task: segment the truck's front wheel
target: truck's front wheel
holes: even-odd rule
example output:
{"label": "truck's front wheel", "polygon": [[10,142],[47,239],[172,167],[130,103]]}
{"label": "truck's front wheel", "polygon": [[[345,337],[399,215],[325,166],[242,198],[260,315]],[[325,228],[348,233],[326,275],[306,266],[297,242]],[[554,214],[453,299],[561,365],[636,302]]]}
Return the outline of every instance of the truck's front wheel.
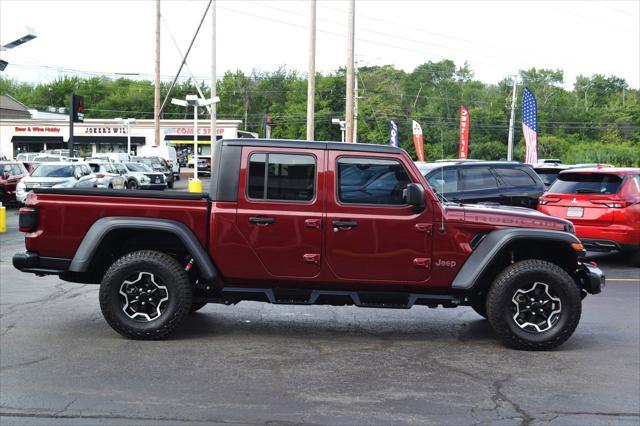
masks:
{"label": "truck's front wheel", "polygon": [[541,260],[532,259],[517,262],[507,267],[494,281],[487,296],[487,316],[494,330],[505,344],[516,349],[539,350],[549,350],[565,342],[575,331],[581,315],[581,297],[579,289],[569,274],[557,265]]}
{"label": "truck's front wheel", "polygon": [[172,257],[157,251],[144,250],[129,253],[116,260],[107,271],[100,286],[100,305],[104,318],[114,330],[126,337],[140,340],[161,339],[178,327],[191,310],[192,296],[192,287],[184,268]]}

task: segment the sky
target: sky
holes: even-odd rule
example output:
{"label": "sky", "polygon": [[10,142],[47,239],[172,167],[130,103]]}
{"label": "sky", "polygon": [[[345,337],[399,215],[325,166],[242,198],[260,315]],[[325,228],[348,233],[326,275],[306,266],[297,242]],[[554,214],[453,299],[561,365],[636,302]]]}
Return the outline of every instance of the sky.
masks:
{"label": "sky", "polygon": [[[577,75],[605,74],[624,78],[632,88],[640,88],[640,1],[357,1],[355,7],[355,53],[358,64],[364,66],[389,64],[409,72],[424,62],[451,59],[459,65],[468,62],[477,79],[487,83],[495,83],[521,70],[533,67],[564,70],[564,87],[571,89]],[[85,76],[96,75],[116,76],[120,73],[134,73],[139,78],[153,79],[155,43],[155,0],[70,1],[0,0],[0,44],[5,44],[25,34],[29,26],[37,32],[37,38],[14,49],[0,53],[0,57],[10,63],[1,76],[29,82],[48,82],[66,74]],[[217,76],[229,70],[270,71],[283,67],[307,74],[309,42],[309,1],[281,1],[217,0]],[[182,57],[172,39],[185,51],[203,15],[208,0],[162,0],[161,79],[170,81],[177,71]],[[328,73],[345,66],[347,58],[347,1],[317,0],[317,19],[316,71]],[[211,80],[212,21],[208,14],[188,58],[187,65],[197,80]],[[181,75],[187,79],[190,75],[186,68]]]}

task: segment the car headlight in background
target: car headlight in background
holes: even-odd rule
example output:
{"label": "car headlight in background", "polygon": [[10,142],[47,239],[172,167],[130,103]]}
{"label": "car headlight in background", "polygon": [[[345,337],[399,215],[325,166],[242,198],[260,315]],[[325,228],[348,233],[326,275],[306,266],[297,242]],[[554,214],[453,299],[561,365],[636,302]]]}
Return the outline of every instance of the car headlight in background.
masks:
{"label": "car headlight in background", "polygon": [[24,182],[22,181],[21,181],[17,184],[16,188],[16,192],[21,195],[26,191],[26,186]]}
{"label": "car headlight in background", "polygon": [[140,180],[143,183],[148,183],[150,182],[150,178],[146,176],[142,176]]}

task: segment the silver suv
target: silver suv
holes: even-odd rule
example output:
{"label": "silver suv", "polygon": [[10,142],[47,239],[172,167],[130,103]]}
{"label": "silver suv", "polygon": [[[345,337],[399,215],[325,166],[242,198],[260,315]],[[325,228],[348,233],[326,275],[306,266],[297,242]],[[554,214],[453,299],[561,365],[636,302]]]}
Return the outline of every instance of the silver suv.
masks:
{"label": "silver suv", "polygon": [[123,163],[115,163],[114,165],[120,174],[126,179],[127,183],[126,185],[128,189],[155,189],[164,190],[167,186],[164,174],[160,172],[153,172],[152,169],[144,164],[132,162],[125,162]]}
{"label": "silver suv", "polygon": [[54,163],[43,163],[36,168],[30,175],[22,179],[18,184],[16,190],[16,200],[24,204],[28,193],[31,189],[38,188],[93,188],[97,186],[97,177],[92,171],[88,164],[82,163],[60,162]]}
{"label": "silver suv", "polygon": [[120,174],[113,164],[106,162],[88,162],[88,164],[97,177],[97,188],[121,189],[125,188],[126,181]]}

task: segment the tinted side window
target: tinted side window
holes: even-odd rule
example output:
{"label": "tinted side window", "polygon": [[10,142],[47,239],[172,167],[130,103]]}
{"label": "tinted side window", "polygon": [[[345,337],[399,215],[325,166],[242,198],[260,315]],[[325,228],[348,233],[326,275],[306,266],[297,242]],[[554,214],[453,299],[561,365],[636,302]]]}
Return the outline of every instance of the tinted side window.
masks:
{"label": "tinted side window", "polygon": [[497,181],[488,168],[484,167],[470,167],[460,169],[462,189],[467,191],[472,190],[491,189],[497,187]]}
{"label": "tinted side window", "polygon": [[314,157],[309,155],[275,154],[252,154],[249,160],[248,175],[248,194],[250,198],[256,199],[290,201],[309,201],[313,199],[315,190],[315,174],[316,166]]}
{"label": "tinted side window", "polygon": [[404,168],[398,161],[382,159],[358,158],[340,158],[338,162],[338,197],[340,202],[347,203],[393,205],[404,205],[403,192],[410,180]]}
{"label": "tinted side window", "polygon": [[457,192],[459,190],[459,186],[457,169],[446,169],[444,170],[440,169],[428,178],[428,182],[432,188],[433,188],[439,193],[445,195],[449,193]]}
{"label": "tinted side window", "polygon": [[519,169],[499,168],[495,168],[494,171],[503,182],[508,186],[525,186],[534,185],[537,183],[523,170]]}

